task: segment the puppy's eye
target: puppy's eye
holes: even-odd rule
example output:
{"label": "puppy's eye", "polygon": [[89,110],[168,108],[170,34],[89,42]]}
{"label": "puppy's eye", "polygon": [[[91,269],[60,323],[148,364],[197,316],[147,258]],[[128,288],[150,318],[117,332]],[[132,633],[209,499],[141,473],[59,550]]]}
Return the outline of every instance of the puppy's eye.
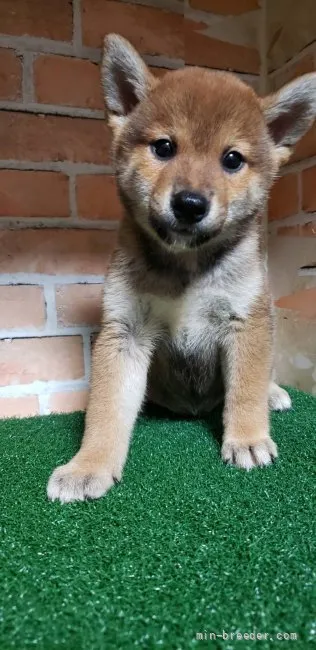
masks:
{"label": "puppy's eye", "polygon": [[176,152],[176,147],[175,143],[168,139],[160,139],[151,143],[151,148],[154,154],[157,158],[162,160],[166,160],[170,159],[175,156]]}
{"label": "puppy's eye", "polygon": [[239,171],[243,166],[245,162],[244,158],[240,152],[233,150],[224,153],[222,160],[222,165],[225,171],[232,173]]}

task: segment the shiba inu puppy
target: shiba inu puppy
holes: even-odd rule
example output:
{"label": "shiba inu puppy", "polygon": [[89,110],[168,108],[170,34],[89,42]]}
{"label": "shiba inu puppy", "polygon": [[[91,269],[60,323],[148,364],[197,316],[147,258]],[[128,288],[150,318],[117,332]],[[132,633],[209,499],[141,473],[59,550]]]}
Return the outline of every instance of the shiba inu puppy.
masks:
{"label": "shiba inu puppy", "polygon": [[113,162],[125,215],[120,228],[118,244],[105,282],[102,329],[94,349],[91,391],[81,449],[69,463],[54,470],[48,484],[48,497],[65,502],[101,497],[121,477],[135,421],[145,398],[177,413],[205,415],[219,402],[224,401],[222,460],[245,469],[268,465],[277,455],[277,449],[269,434],[269,409],[288,409],[291,404],[288,394],[272,382],[273,346],[272,310],[260,240],[260,219],[273,181],[281,165],[287,161],[295,144],[311,125],[316,115],[316,74],[301,77],[263,100],[233,74],[192,68],[169,72],[160,80],[154,78],[138,54],[126,40],[116,35],[106,37],[102,71],[105,100],[113,136]]}

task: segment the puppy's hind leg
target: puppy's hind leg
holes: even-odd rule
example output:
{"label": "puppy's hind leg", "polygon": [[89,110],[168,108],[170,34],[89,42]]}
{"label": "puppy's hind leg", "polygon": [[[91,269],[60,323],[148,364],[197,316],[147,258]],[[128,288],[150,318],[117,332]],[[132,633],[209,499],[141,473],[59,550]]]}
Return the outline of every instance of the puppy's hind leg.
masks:
{"label": "puppy's hind leg", "polygon": [[282,388],[275,383],[271,381],[269,388],[269,406],[270,410],[277,411],[289,410],[292,406],[291,399],[287,391]]}

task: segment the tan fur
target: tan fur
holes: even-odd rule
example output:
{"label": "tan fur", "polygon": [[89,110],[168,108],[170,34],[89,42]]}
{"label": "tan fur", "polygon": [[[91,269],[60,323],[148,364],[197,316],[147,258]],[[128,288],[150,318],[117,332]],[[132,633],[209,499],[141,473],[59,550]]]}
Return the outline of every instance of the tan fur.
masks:
{"label": "tan fur", "polygon": [[[90,398],[86,418],[86,427],[81,449],[67,465],[57,468],[49,480],[48,497],[64,502],[100,497],[121,477],[135,420],[145,398],[179,413],[208,414],[218,402],[224,401],[224,433],[222,456],[224,460],[245,469],[268,464],[277,456],[277,449],[269,434],[269,407],[280,410],[290,408],[291,402],[286,392],[271,381],[273,337],[273,320],[260,237],[261,214],[271,186],[280,165],[312,122],[316,113],[316,75],[307,75],[263,101],[234,75],[190,68],[169,73],[158,83],[133,48],[122,38],[112,35],[106,38],[103,68],[103,80],[109,123],[113,131],[113,161],[125,213],[119,235],[119,242],[105,283],[102,331],[95,346]],[[200,193],[210,202],[203,219],[184,230],[180,228],[172,204],[172,197],[182,190]],[[166,137],[178,145],[174,157],[165,161],[153,154],[152,141]],[[223,167],[222,157],[227,150],[236,150],[244,156],[244,163],[237,173],[229,173]]]}
{"label": "tan fur", "polygon": [[[95,345],[90,397],[87,412],[85,432],[80,450],[68,464],[55,470],[48,485],[48,491],[51,498],[58,498],[64,502],[73,500],[74,479],[76,483],[75,497],[78,501],[87,498],[97,498],[113,485],[115,479],[120,481],[128,450],[130,435],[144,395],[149,356],[145,349],[141,351],[122,349],[122,339],[120,330],[109,323],[104,325]],[[134,384],[132,389],[134,399],[125,404],[124,392],[127,382]],[[136,375],[141,386],[139,391],[134,379]]]}
{"label": "tan fur", "polygon": [[[214,217],[214,226],[222,228],[227,217],[227,209],[235,200],[247,202],[249,191],[257,195],[256,208],[260,207],[266,196],[264,185],[270,186],[278,168],[273,160],[269,139],[264,129],[264,121],[258,99],[252,89],[228,73],[210,73],[205,70],[188,68],[167,74],[151,93],[149,101],[138,108],[132,123],[127,123],[118,131],[114,126],[116,169],[121,187],[128,197],[135,197],[135,192],[142,193],[142,187],[146,187],[146,198],[159,213],[169,196],[172,188],[180,190],[189,187],[195,191],[202,191],[209,198],[215,187],[218,209]],[[178,154],[164,170],[161,163],[153,158],[147,143],[165,134],[176,137],[178,144]],[[236,148],[247,157],[249,163],[239,175],[224,175],[219,163],[222,151]],[[139,211],[138,217],[140,224],[144,222],[143,213]],[[183,92],[183,86],[188,87],[188,93]],[[206,121],[205,116],[212,117]]]}
{"label": "tan fur", "polygon": [[238,331],[233,334],[229,341],[225,358],[226,362],[226,395],[224,415],[224,437],[222,453],[223,459],[231,463],[235,463],[248,469],[257,464],[265,464],[270,458],[271,452],[273,457],[277,456],[276,448],[269,435],[269,411],[268,404],[272,358],[272,333],[269,326],[270,308],[266,295],[259,297],[248,318]]}

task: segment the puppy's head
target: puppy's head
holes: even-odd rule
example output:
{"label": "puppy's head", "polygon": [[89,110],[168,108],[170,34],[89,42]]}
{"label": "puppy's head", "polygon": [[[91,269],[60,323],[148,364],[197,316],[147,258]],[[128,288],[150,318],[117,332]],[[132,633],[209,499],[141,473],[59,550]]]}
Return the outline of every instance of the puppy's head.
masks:
{"label": "puppy's head", "polygon": [[261,100],[253,90],[231,74],[191,68],[168,72],[161,81],[156,79],[130,44],[116,34],[106,37],[102,76],[110,126],[113,131],[113,148],[115,169],[122,201],[139,225],[167,246],[180,250],[205,244],[215,238],[232,236],[246,226],[263,207],[273,180],[281,164],[287,161],[295,144],[311,125],[316,115],[316,74],[306,75],[286,86],[275,94]]}

